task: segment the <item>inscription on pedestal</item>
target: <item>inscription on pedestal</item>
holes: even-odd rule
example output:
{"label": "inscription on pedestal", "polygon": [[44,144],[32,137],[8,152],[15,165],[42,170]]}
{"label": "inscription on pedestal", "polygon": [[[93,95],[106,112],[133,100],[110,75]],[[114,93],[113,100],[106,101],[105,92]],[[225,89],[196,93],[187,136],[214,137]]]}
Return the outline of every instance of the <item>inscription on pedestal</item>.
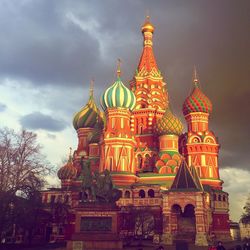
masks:
{"label": "inscription on pedestal", "polygon": [[83,232],[111,232],[112,230],[112,217],[89,217],[85,216],[87,217],[81,217],[80,227],[80,231]]}

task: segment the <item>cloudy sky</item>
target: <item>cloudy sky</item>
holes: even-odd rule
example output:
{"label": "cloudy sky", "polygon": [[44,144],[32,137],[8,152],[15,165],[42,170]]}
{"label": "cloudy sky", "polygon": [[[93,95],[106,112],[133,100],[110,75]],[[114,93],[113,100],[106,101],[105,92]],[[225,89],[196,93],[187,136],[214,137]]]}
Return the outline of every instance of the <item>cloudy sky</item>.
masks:
{"label": "cloudy sky", "polygon": [[[114,81],[117,57],[122,59],[123,81],[127,82],[132,78],[139,60],[142,47],[142,37],[140,28],[148,12],[151,17],[151,21],[155,25],[154,50],[158,65],[167,83],[171,102],[174,112],[184,120],[181,111],[182,103],[191,90],[192,68],[196,65],[203,90],[213,102],[213,112],[211,118],[211,129],[218,135],[221,146],[220,162],[221,176],[225,183],[223,188],[230,193],[231,209],[231,219],[238,220],[247,196],[250,191],[249,141],[250,113],[250,0],[221,0],[217,1],[201,0],[160,0],[156,1],[144,0],[104,0],[79,1],[61,0],[0,0],[0,127],[8,126],[15,129],[26,128],[37,133],[44,152],[53,165],[57,165],[67,155],[69,146],[75,148],[77,144],[77,137],[72,125],[73,114],[85,104],[88,98],[90,79],[95,78],[95,98],[98,103],[102,91]],[[57,182],[56,177],[50,177],[51,185]]]}

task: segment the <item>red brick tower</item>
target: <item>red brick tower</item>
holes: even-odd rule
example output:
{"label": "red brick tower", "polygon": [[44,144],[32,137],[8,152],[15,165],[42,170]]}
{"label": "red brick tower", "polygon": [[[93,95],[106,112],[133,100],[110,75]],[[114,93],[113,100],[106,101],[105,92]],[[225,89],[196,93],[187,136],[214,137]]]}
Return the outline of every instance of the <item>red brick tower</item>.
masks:
{"label": "red brick tower", "polygon": [[212,131],[209,130],[209,116],[212,110],[212,104],[208,97],[202,92],[200,88],[196,70],[194,69],[193,85],[193,90],[189,97],[187,97],[183,105],[183,113],[187,122],[188,132],[183,135],[180,139],[180,152],[184,155],[189,166],[194,166],[196,170],[200,177],[202,184],[207,184],[211,186],[216,188],[221,189],[222,182],[219,176],[218,161],[219,145],[217,139]]}
{"label": "red brick tower", "polygon": [[152,42],[154,27],[150,22],[148,16],[142,28],[142,32],[144,39],[144,44],[141,58],[134,77],[130,84],[132,90],[136,97],[136,105],[131,118],[131,130],[135,133],[135,137],[137,142],[137,148],[136,152],[137,164],[137,169],[152,167],[154,164],[154,159],[157,154],[158,141],[154,125],[157,120],[162,117],[165,112],[165,110],[168,106],[168,94],[166,88],[166,83],[163,82],[163,78],[157,66],[153,51],[153,42]]}
{"label": "red brick tower", "polygon": [[130,126],[131,111],[134,109],[136,103],[134,93],[123,84],[120,77],[120,70],[118,66],[117,75],[117,80],[103,93],[101,100],[101,104],[105,112],[106,118],[106,125],[104,129],[104,138],[101,144],[100,172],[107,168],[111,172],[113,181],[118,185],[127,185],[135,182],[136,177],[135,175],[135,165],[134,150],[136,142]]}

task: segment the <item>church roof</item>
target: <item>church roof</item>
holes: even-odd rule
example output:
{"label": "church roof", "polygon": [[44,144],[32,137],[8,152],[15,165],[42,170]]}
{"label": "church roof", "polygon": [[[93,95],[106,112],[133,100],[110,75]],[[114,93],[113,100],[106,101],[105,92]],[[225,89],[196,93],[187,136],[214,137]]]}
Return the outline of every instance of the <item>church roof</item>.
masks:
{"label": "church roof", "polygon": [[117,74],[117,78],[115,82],[106,90],[105,91],[101,98],[101,104],[104,110],[108,108],[124,108],[132,110],[134,109],[136,102],[136,98],[133,92],[122,83],[120,76],[120,66],[118,64]]}
{"label": "church roof", "polygon": [[194,73],[193,82],[194,85],[193,90],[190,96],[188,96],[183,104],[183,113],[185,117],[188,113],[197,112],[211,113],[212,111],[212,104],[210,100],[201,90],[199,86],[199,78],[198,80],[196,69],[194,69]]}
{"label": "church roof", "polygon": [[156,131],[158,135],[181,135],[183,130],[183,125],[180,119],[172,113],[171,109],[168,107],[166,110],[166,111],[162,118],[158,119],[158,120],[156,123]]}
{"label": "church roof", "polygon": [[[73,125],[76,130],[80,129],[81,128],[93,128],[98,127],[102,128],[103,124],[103,120],[101,116],[101,113],[96,104],[94,99],[93,92],[93,87],[91,86],[89,98],[89,99],[86,105],[80,109],[80,111],[75,114],[73,120]],[[92,81],[91,85],[94,83]]]}
{"label": "church roof", "polygon": [[179,168],[173,183],[170,189],[170,191],[202,191],[203,189],[202,185],[200,181],[197,173],[194,167],[192,167],[189,169],[185,160],[183,160]]}

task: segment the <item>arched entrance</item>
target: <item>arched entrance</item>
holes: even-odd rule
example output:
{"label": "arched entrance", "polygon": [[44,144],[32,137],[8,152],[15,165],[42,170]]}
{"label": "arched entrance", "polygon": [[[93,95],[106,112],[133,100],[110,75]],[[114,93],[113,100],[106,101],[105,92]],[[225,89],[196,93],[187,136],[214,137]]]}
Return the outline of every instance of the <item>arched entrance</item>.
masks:
{"label": "arched entrance", "polygon": [[195,212],[195,208],[192,204],[188,204],[184,207],[184,211],[180,206],[176,204],[172,206],[172,220],[176,226],[174,227],[176,228],[174,233],[176,241],[177,240],[185,240],[189,242],[193,242],[195,241],[196,229]]}

